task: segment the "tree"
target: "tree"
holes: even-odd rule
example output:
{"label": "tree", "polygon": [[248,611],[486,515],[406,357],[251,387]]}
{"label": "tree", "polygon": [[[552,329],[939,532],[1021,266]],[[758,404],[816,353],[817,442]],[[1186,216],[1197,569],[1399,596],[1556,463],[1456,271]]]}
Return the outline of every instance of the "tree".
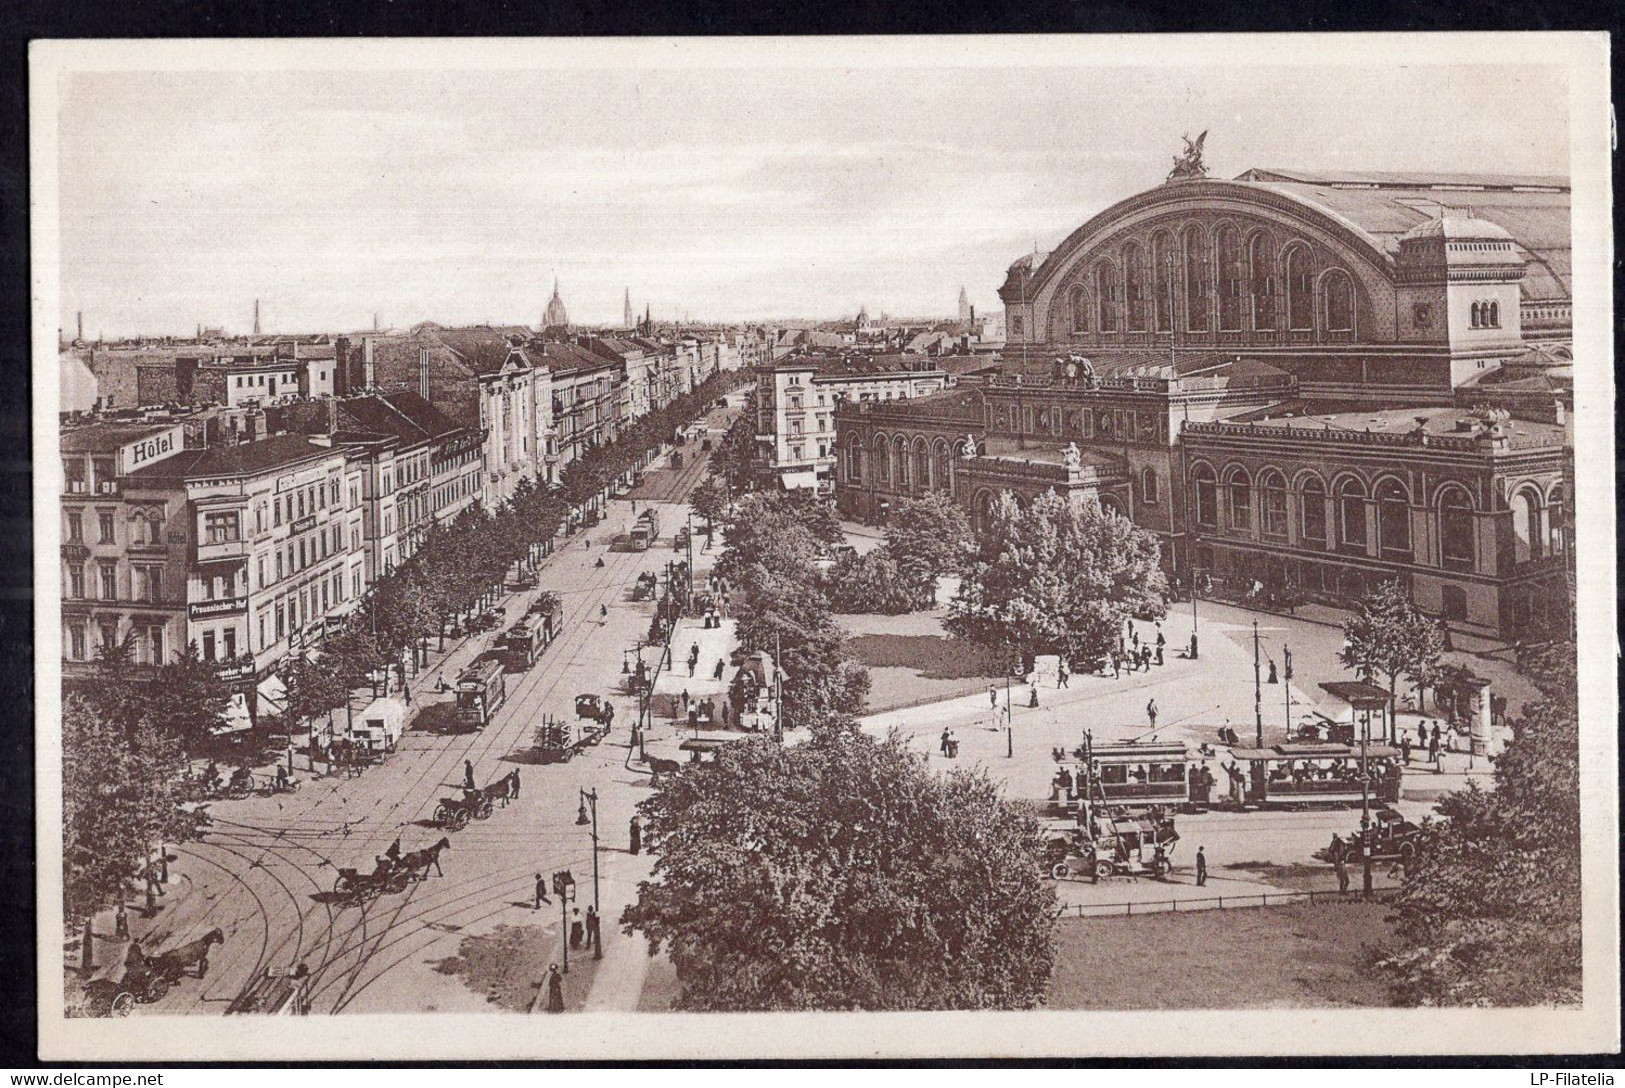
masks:
{"label": "tree", "polygon": [[901,615],[917,606],[917,587],[911,584],[887,549],[883,547],[863,555],[849,554],[839,559],[823,578],[823,583],[832,607],[839,613]]}
{"label": "tree", "polygon": [[1364,596],[1355,612],[1345,624],[1345,645],[1339,655],[1341,662],[1367,680],[1379,675],[1386,678],[1391,701],[1396,693],[1399,676],[1409,676],[1420,689],[1437,679],[1443,647],[1443,632],[1437,621],[1421,613],[1398,580],[1381,582]]}
{"label": "tree", "polygon": [[739,639],[744,650],[769,652],[783,673],[783,724],[789,728],[800,728],[831,715],[853,715],[861,710],[871,685],[867,670],[847,656],[845,634],[830,614],[828,601],[815,581],[798,568],[755,564],[743,573],[743,600],[736,610]]}
{"label": "tree", "polygon": [[89,952],[89,922],[95,913],[122,900],[146,865],[154,844],[181,841],[197,834],[199,817],[183,810],[185,761],[175,737],[160,730],[150,718],[138,722],[133,729],[102,716],[93,700],[70,694],[63,705],[63,879],[64,917],[85,924]]}
{"label": "tree", "polygon": [[1415,861],[1397,898],[1396,946],[1385,950],[1378,962],[1391,981],[1397,999],[1407,1004],[1525,1006],[1579,1003],[1582,993],[1580,809],[1578,731],[1574,689],[1550,689],[1513,724],[1514,736],[1495,763],[1495,788],[1485,792],[1474,783],[1445,797],[1437,807],[1438,818],[1425,821]]}
{"label": "tree", "polygon": [[690,505],[696,515],[704,519],[706,523],[706,534],[709,541],[717,523],[722,521],[729,502],[729,496],[725,485],[713,474],[694,490],[690,497]]}
{"label": "tree", "polygon": [[920,498],[906,498],[897,502],[889,515],[883,548],[898,568],[915,609],[935,606],[937,579],[960,570],[971,548],[973,539],[968,517],[963,507],[944,492],[933,491]]}
{"label": "tree", "polygon": [[979,538],[945,622],[950,633],[996,652],[1012,667],[1025,666],[1037,655],[1057,654],[1070,661],[1099,662],[1114,647],[1127,617],[1158,618],[1165,614],[1166,579],[1159,566],[1160,548],[1155,536],[1104,510],[1092,499],[1076,505],[1049,491],[1022,507],[1008,491],[995,503],[989,528]]}
{"label": "tree", "polygon": [[196,641],[188,643],[174,661],[159,668],[153,680],[145,689],[148,704],[146,711],[154,724],[178,739],[184,750],[191,751],[211,737],[228,709],[231,698],[231,689],[218,675],[215,664],[202,658]]}
{"label": "tree", "polygon": [[880,742],[831,719],[806,744],[784,747],[756,738],[727,746],[712,763],[687,765],[640,805],[646,837],[659,860],[620,922],[648,939],[651,954],[667,947],[679,979],[678,1009],[700,1011],[982,1009],[1028,1009],[1041,1003],[1054,963],[1054,890],[1041,874],[1042,837],[1027,808],[1006,800],[985,773],[957,770],[939,777],[895,734]]}

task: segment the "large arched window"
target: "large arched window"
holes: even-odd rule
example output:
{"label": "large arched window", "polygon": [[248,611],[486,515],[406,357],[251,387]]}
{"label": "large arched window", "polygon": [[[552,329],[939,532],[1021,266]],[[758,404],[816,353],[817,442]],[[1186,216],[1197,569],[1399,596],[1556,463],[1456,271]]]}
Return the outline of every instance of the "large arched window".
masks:
{"label": "large arched window", "polygon": [[1157,232],[1153,240],[1152,259],[1152,275],[1155,285],[1153,306],[1156,330],[1160,332],[1172,331],[1173,325],[1172,306],[1173,302],[1172,285],[1175,270],[1172,239],[1166,231]]}
{"label": "large arched window", "polygon": [[1252,510],[1251,479],[1247,472],[1238,467],[1231,470],[1227,475],[1226,484],[1229,502],[1229,527],[1234,531],[1250,532],[1252,528]]}
{"label": "large arched window", "polygon": [[1253,329],[1272,330],[1276,327],[1275,302],[1276,294],[1275,265],[1273,241],[1268,233],[1262,231],[1252,236],[1249,249],[1249,271],[1252,307]]}
{"label": "large arched window", "polygon": [[1227,224],[1219,229],[1217,238],[1219,326],[1221,330],[1233,331],[1241,329],[1244,276],[1243,256],[1239,233],[1233,226]]}
{"label": "large arched window", "polygon": [[894,441],[895,470],[897,487],[901,490],[909,489],[911,483],[910,462],[906,439],[902,436],[898,436]]}
{"label": "large arched window", "polygon": [[1088,317],[1089,303],[1087,294],[1083,288],[1079,286],[1073,289],[1071,293],[1071,316],[1072,332],[1081,334],[1088,331]]}
{"label": "large arched window", "polygon": [[1217,480],[1213,469],[1203,463],[1193,470],[1195,514],[1196,525],[1206,528],[1217,528]]}
{"label": "large arched window", "polygon": [[1147,467],[1141,473],[1140,501],[1145,504],[1156,504],[1158,500],[1158,478],[1154,469]]}
{"label": "large arched window", "polygon": [[1286,258],[1286,272],[1288,328],[1295,331],[1311,330],[1313,326],[1313,264],[1308,250],[1299,244],[1290,248]]}
{"label": "large arched window", "polygon": [[1318,477],[1310,476],[1304,480],[1300,492],[1300,536],[1309,541],[1321,544],[1326,543],[1326,489]]}
{"label": "large arched window", "polygon": [[923,437],[916,437],[913,448],[915,465],[914,472],[914,478],[917,488],[923,491],[931,485],[931,465],[928,447]]}
{"label": "large arched window", "polygon": [[1285,480],[1278,471],[1271,470],[1260,477],[1260,501],[1263,533],[1276,537],[1284,537],[1287,533],[1287,494]]}
{"label": "large arched window", "polygon": [[1499,311],[1498,301],[1492,301],[1487,304],[1488,308],[1486,323],[1489,327],[1496,328],[1500,328]]}
{"label": "large arched window", "polygon": [[1450,487],[1439,493],[1438,504],[1442,565],[1454,569],[1472,569],[1475,565],[1476,550],[1472,501],[1466,492],[1458,487]]}
{"label": "large arched window", "polygon": [[1540,559],[1545,554],[1541,495],[1533,486],[1518,489],[1512,496],[1510,504],[1512,513],[1514,554],[1515,561],[1520,563]]}
{"label": "large arched window", "polygon": [[1567,529],[1564,519],[1565,515],[1564,500],[1564,484],[1558,483],[1552,487],[1546,498],[1547,519],[1547,536],[1550,554],[1559,555],[1564,553]]}
{"label": "large arched window", "polygon": [[1352,281],[1347,273],[1341,270],[1333,270],[1323,280],[1325,329],[1331,332],[1351,332],[1354,327],[1354,301]]}
{"label": "large arched window", "polygon": [[1123,256],[1125,297],[1127,304],[1127,328],[1131,331],[1144,331],[1147,326],[1146,289],[1146,275],[1143,252],[1137,244],[1132,243],[1125,248]]}
{"label": "large arched window", "polygon": [[858,482],[862,480],[862,448],[860,440],[855,437],[846,444],[845,449],[846,474],[849,481]]}
{"label": "large arched window", "polygon": [[1378,486],[1376,492],[1380,549],[1384,556],[1394,555],[1407,556],[1411,553],[1410,509],[1410,497],[1406,488],[1396,479],[1386,478]]}
{"label": "large arched window", "polygon": [[874,452],[873,463],[875,481],[882,486],[889,486],[891,478],[891,457],[889,444],[885,436],[877,436],[874,441]]}
{"label": "large arched window", "polygon": [[933,477],[933,486],[939,490],[950,490],[952,483],[952,466],[953,460],[947,441],[938,437],[933,446],[933,459],[935,463],[935,469]]}
{"label": "large arched window", "polygon": [[1470,307],[1470,327],[1474,329],[1480,328],[1483,323],[1483,316],[1480,302],[1474,301]]}
{"label": "large arched window", "polygon": [[1183,236],[1185,255],[1185,287],[1187,328],[1192,331],[1205,331],[1208,327],[1208,256],[1205,235],[1200,227],[1193,225],[1186,228]]}
{"label": "large arched window", "polygon": [[1366,547],[1366,499],[1364,486],[1354,479],[1346,479],[1339,484],[1337,496],[1338,501],[1339,542],[1346,549],[1363,553]]}
{"label": "large arched window", "polygon": [[1115,332],[1118,327],[1117,305],[1119,292],[1116,271],[1111,262],[1103,260],[1097,264],[1095,271],[1096,299],[1098,308],[1097,327],[1103,332]]}

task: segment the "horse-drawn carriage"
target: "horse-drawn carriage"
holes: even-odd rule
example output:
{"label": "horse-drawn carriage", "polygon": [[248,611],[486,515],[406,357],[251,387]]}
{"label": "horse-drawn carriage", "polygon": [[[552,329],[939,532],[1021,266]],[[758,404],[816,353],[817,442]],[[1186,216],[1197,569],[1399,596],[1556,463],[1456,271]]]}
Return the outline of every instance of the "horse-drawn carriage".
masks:
{"label": "horse-drawn carriage", "polygon": [[441,797],[431,819],[438,826],[456,831],[466,827],[471,820],[485,820],[491,815],[493,808],[492,800],[480,789],[465,789],[461,797]]}
{"label": "horse-drawn carriage", "polygon": [[578,718],[591,720],[608,728],[613,722],[615,711],[609,700],[592,693],[582,693],[575,697],[575,711]]}
{"label": "horse-drawn carriage", "polygon": [[645,571],[639,574],[634,584],[632,592],[632,600],[637,601],[651,600],[658,594],[658,578],[654,573]]}
{"label": "horse-drawn carriage", "polygon": [[110,961],[106,968],[86,984],[82,1001],[83,1015],[99,1017],[121,1017],[129,1015],[135,1005],[160,1001],[182,977],[202,978],[207,974],[209,948],[224,943],[224,932],[216,927],[201,937],[155,956],[145,955],[138,942],[131,941],[123,958]]}
{"label": "horse-drawn carriage", "polygon": [[399,893],[414,881],[426,879],[431,866],[440,874],[439,855],[450,846],[450,840],[443,837],[433,845],[402,855],[398,853],[399,840],[382,856],[376,859],[375,866],[371,872],[363,873],[357,868],[340,868],[333,890],[335,895],[344,899],[362,902],[386,893]]}

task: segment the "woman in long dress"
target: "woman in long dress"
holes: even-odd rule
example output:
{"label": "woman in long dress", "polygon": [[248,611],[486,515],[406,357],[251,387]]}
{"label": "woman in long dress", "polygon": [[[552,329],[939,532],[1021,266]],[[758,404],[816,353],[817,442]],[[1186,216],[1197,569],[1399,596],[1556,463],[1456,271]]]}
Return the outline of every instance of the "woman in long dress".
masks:
{"label": "woman in long dress", "polygon": [[562,976],[557,965],[553,963],[550,967],[547,982],[548,993],[547,1008],[548,1013],[562,1013],[564,1009],[564,1000],[562,982]]}

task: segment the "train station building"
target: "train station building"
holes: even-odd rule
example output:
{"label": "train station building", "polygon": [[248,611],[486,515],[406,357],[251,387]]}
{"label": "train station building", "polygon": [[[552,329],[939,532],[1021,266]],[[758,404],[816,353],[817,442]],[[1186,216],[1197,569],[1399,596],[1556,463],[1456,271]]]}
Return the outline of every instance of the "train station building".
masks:
{"label": "train station building", "polygon": [[1240,595],[1262,592],[1347,606],[1377,581],[1398,578],[1422,606],[1465,632],[1513,639],[1568,626],[1572,612],[1573,574],[1566,475],[1572,471],[1572,354],[1568,183],[1566,178],[1254,169],[1232,180],[1209,179],[1198,160],[1084,222],[1051,253],[1025,255],[1011,265],[1001,289],[1008,341],[1000,375],[916,400],[843,404],[836,410],[838,504],[848,515],[879,522],[896,499],[935,488],[950,491],[980,520],[1001,490],[1026,498],[1051,489],[1096,500],[1160,536],[1169,573]]}

